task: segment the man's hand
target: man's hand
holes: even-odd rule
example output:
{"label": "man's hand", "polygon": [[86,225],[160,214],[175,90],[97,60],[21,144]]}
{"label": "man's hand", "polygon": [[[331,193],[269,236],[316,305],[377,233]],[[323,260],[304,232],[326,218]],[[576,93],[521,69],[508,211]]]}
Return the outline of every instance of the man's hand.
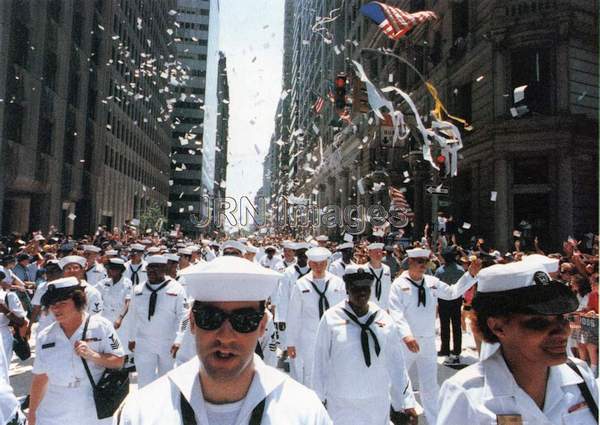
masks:
{"label": "man's hand", "polygon": [[480,270],[481,270],[482,266],[481,260],[477,258],[478,259],[476,259],[470,263],[468,270],[469,274],[473,277],[476,277]]}
{"label": "man's hand", "polygon": [[410,335],[405,337],[404,336],[403,340],[407,347],[410,351],[415,353],[419,352],[420,348],[418,343],[414,337]]}
{"label": "man's hand", "polygon": [[288,346],[287,350],[288,354],[288,357],[292,359],[295,359],[297,355],[295,346]]}
{"label": "man's hand", "polygon": [[98,353],[93,350],[89,347],[88,343],[84,341],[76,341],[74,347],[75,347],[75,351],[77,355],[87,360],[91,360],[97,357]]}
{"label": "man's hand", "polygon": [[120,318],[119,318],[114,322],[113,326],[115,330],[119,329],[120,328],[122,323],[122,319]]}
{"label": "man's hand", "polygon": [[418,415],[415,408],[410,408],[408,409],[404,409],[403,412],[406,415],[410,417],[408,424],[411,425],[417,425],[418,423]]}
{"label": "man's hand", "polygon": [[171,353],[172,358],[175,358],[178,351],[180,347],[180,344],[173,344],[170,350],[170,355]]}
{"label": "man's hand", "polygon": [[129,341],[128,346],[129,351],[133,352],[135,351],[135,347],[136,345],[135,341]]}

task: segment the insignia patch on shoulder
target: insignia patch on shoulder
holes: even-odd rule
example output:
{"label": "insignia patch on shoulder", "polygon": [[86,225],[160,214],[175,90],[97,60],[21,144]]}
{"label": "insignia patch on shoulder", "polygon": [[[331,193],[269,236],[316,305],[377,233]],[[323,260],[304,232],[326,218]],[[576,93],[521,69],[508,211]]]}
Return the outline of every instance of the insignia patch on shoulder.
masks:
{"label": "insignia patch on shoulder", "polygon": [[47,343],[42,345],[41,348],[42,349],[52,348],[55,347],[55,342],[50,342],[52,343]]}
{"label": "insignia patch on shoulder", "polygon": [[308,293],[311,291],[308,289],[304,289],[306,290],[302,290],[302,293]]}
{"label": "insignia patch on shoulder", "polygon": [[111,349],[116,350],[120,347],[120,345],[118,339],[115,338],[114,334],[111,334],[109,337]]}
{"label": "insignia patch on shoulder", "polygon": [[406,287],[402,287],[401,290],[405,292],[410,292],[410,288]]}
{"label": "insignia patch on shoulder", "polygon": [[165,293],[169,296],[175,296],[179,295],[177,293],[167,292]]}

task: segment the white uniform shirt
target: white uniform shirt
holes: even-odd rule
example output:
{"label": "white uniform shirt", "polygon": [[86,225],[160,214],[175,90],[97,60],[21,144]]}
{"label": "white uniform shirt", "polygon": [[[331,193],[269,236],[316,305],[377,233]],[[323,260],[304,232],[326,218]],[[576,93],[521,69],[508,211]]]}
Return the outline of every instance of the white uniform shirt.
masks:
{"label": "white uniform shirt", "polygon": [[[154,315],[148,319],[151,292],[145,284],[134,287],[129,313],[132,327],[130,334],[130,340],[136,342],[136,351],[142,350],[158,354],[168,354],[175,340],[181,341],[183,329],[185,329],[183,323],[187,318],[188,308],[184,289],[178,282],[167,277],[168,284],[157,292],[157,297]],[[161,285],[152,285],[156,289]]]}
{"label": "white uniform shirt", "polygon": [[[84,368],[82,360],[75,352],[74,347],[75,342],[82,339],[87,314],[81,325],[70,338],[67,338],[58,322],[53,323],[37,335],[36,343],[36,354],[33,367],[32,374],[45,374],[48,378],[48,387],[37,411],[38,423],[43,425],[100,424],[97,419],[91,384]],[[90,319],[85,338],[92,350],[102,353],[109,353],[120,357],[124,355],[121,343],[111,323],[99,315],[92,315]],[[97,382],[105,369],[91,361],[87,361],[93,380]]]}
{"label": "white uniform shirt", "polygon": [[292,289],[298,279],[307,274],[310,270],[309,266],[301,267],[296,264],[287,268],[283,273],[282,277],[278,283],[277,292],[274,298],[275,310],[275,322],[286,322],[288,307]]}
{"label": "white uniform shirt", "polygon": [[[437,420],[437,425],[458,424],[482,425],[496,424],[496,417],[500,414],[521,415],[522,423],[526,425],[588,425],[597,424],[590,410],[586,405],[577,384],[584,380],[566,364],[550,367],[543,411],[537,405],[533,400],[516,382],[499,349],[488,358],[460,371],[443,383],[440,393],[439,402],[440,409]],[[598,403],[598,390],[597,383],[587,365],[577,359],[573,359],[581,372],[596,403]]]}
{"label": "white uniform shirt", "polygon": [[38,285],[34,294],[32,298],[31,302],[33,306],[38,306],[42,308],[39,315],[37,331],[38,334],[45,328],[55,321],[55,319],[52,313],[47,309],[42,306],[41,300],[42,296],[46,293],[48,282],[46,281]]}
{"label": "white uniform shirt", "polygon": [[406,278],[410,275],[406,271],[394,280],[390,293],[389,308],[390,313],[399,326],[402,338],[411,335],[425,337],[434,337],[437,301],[438,298],[449,300],[455,299],[461,296],[472,286],[477,282],[467,271],[455,285],[449,285],[430,275],[424,275],[424,281],[426,305],[418,305],[418,289]]}
{"label": "white uniform shirt", "polygon": [[126,267],[123,275],[130,280],[134,286],[136,286],[135,281],[136,274],[138,278],[138,284],[141,284],[147,282],[147,274],[146,269],[147,263],[143,260],[138,264],[134,264],[130,261],[126,262],[125,267]]}
{"label": "white uniform shirt", "polygon": [[[147,425],[182,424],[180,397],[183,395],[193,409],[198,424],[209,424],[198,372],[200,366],[198,356],[138,391],[130,394],[119,415],[115,415],[114,425]],[[266,397],[265,406],[261,425],[333,425],[325,409],[314,393],[277,370],[266,365],[257,355],[254,356],[255,374],[248,392],[243,400],[240,412],[234,425],[246,425],[254,408]]]}
{"label": "white uniform shirt", "polygon": [[296,347],[299,356],[308,356],[312,358],[315,344],[317,331],[320,320],[319,311],[319,301],[320,297],[311,284],[312,281],[322,293],[325,289],[327,281],[328,283],[325,295],[331,307],[346,299],[346,294],[344,282],[338,277],[326,271],[324,279],[315,279],[311,271],[309,274],[297,280],[296,284],[293,286],[287,314],[287,345]]}
{"label": "white uniform shirt", "polygon": [[107,274],[106,270],[102,264],[96,263],[90,268],[85,272],[86,280],[91,286],[96,287],[101,280],[107,278]]}
{"label": "white uniform shirt", "polygon": [[[367,368],[361,344],[361,328],[350,319],[342,309],[356,315],[346,300],[329,309],[325,314],[319,325],[316,343],[316,348],[312,379],[313,388],[321,400],[338,399],[378,399],[389,400],[391,391],[393,405],[396,411],[413,406],[405,406],[405,396],[412,391],[406,369],[398,329],[389,314],[373,303],[369,303],[369,310],[367,314],[357,319],[363,324],[375,313],[375,319],[369,328],[374,332],[381,350],[378,356],[375,351],[375,345],[372,335],[368,332],[369,348],[371,365]],[[389,404],[387,410],[379,413],[385,419],[389,413]]]}
{"label": "white uniform shirt", "polygon": [[90,285],[85,281],[81,281],[80,284],[84,287],[84,291],[86,295],[87,301],[87,312],[92,315],[101,313],[103,310],[103,304],[102,297],[100,293],[97,289]]}
{"label": "white uniform shirt", "polygon": [[264,267],[269,269],[276,270],[276,268],[277,264],[281,261],[281,257],[277,256],[279,255],[274,255],[270,260],[266,254],[257,262]]}
{"label": "white uniform shirt", "polygon": [[[380,268],[374,268],[369,262],[362,267],[374,276],[374,282],[371,291],[370,301],[375,303],[381,308],[387,311],[389,302],[389,296],[392,284],[392,279],[389,266],[382,264]],[[378,290],[378,285],[380,289],[379,296],[377,296]]]}
{"label": "white uniform shirt", "polygon": [[[21,318],[26,318],[26,313],[16,293],[12,291],[5,291],[4,289],[0,289],[0,302],[6,306],[13,313],[17,316]],[[10,321],[6,314],[0,312],[0,329],[8,327]]]}
{"label": "white uniform shirt", "polygon": [[329,266],[329,267],[328,271],[333,274],[341,278],[342,278],[345,273],[345,268],[348,266],[353,265],[357,265],[352,261],[348,264],[344,263],[344,262],[341,258],[337,260],[332,262]]}
{"label": "white uniform shirt", "polygon": [[283,273],[285,270],[291,266],[295,265],[296,263],[295,259],[290,262],[288,262],[283,258],[275,265],[274,270],[278,272]]}
{"label": "white uniform shirt", "polygon": [[113,323],[124,313],[126,301],[131,299],[132,293],[132,282],[127,278],[122,276],[118,282],[114,283],[111,278],[106,278],[100,281],[97,287],[101,295],[104,304],[102,314],[106,319]]}

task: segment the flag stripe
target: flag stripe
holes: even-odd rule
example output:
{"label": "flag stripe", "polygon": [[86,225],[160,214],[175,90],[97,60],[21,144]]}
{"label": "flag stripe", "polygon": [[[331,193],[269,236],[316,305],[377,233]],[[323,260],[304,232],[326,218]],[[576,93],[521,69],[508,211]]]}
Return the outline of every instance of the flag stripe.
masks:
{"label": "flag stripe", "polygon": [[380,2],[373,2],[380,6],[386,18],[386,19],[379,24],[379,26],[384,34],[390,38],[395,40],[399,39],[416,25],[420,24],[428,20],[437,19],[437,17],[433,11],[421,11],[413,13],[409,13],[399,9]]}

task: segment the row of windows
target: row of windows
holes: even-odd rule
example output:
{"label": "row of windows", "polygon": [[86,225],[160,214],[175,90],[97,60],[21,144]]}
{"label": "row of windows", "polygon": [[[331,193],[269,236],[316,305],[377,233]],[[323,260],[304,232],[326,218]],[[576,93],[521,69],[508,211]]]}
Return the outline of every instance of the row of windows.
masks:
{"label": "row of windows", "polygon": [[179,8],[179,12],[182,14],[200,15],[203,16],[209,16],[209,9],[188,8]]}
{"label": "row of windows", "polygon": [[143,168],[137,163],[132,161],[128,158],[105,144],[105,153],[104,164],[125,175],[140,182],[145,185],[151,188],[153,187],[160,192],[164,193],[168,193],[168,185],[158,175]]}
{"label": "row of windows", "polygon": [[208,25],[204,24],[189,22],[180,22],[179,24],[181,29],[186,29],[202,31],[208,31]]}
{"label": "row of windows", "polygon": [[179,59],[188,59],[195,60],[206,61],[208,55],[204,54],[196,54],[188,52],[186,53],[179,53],[178,56]]}
{"label": "row of windows", "polygon": [[206,39],[194,39],[187,37],[177,37],[173,40],[177,43],[180,43],[197,44],[201,46],[207,46],[208,40]]}

